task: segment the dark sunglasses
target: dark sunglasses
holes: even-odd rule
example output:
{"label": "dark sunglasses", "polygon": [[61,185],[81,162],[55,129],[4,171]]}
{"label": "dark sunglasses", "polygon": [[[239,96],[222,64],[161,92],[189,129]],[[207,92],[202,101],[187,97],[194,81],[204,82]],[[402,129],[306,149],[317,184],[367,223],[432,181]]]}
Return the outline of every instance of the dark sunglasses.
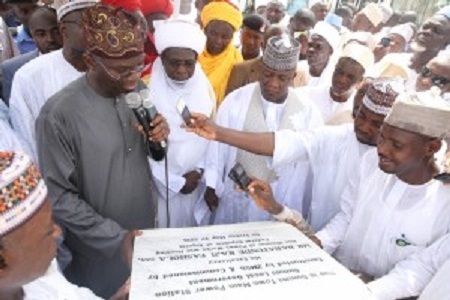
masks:
{"label": "dark sunglasses", "polygon": [[450,79],[448,79],[442,76],[438,76],[432,73],[430,69],[425,66],[421,71],[421,76],[425,77],[426,78],[430,78],[431,81],[433,85],[440,87],[442,87],[447,84],[450,83]]}

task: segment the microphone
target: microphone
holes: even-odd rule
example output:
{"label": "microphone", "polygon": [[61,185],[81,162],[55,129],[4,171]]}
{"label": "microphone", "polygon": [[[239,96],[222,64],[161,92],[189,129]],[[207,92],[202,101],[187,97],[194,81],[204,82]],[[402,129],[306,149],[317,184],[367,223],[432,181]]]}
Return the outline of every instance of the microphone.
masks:
{"label": "microphone", "polygon": [[163,159],[165,155],[165,150],[162,143],[153,142],[149,141],[149,132],[152,128],[151,129],[150,123],[156,116],[157,112],[155,107],[155,113],[151,119],[146,109],[142,105],[142,100],[141,95],[137,92],[132,92],[125,95],[125,100],[127,104],[133,111],[138,121],[143,127],[145,132],[146,137],[146,141],[149,150],[153,158],[158,161]]}
{"label": "microphone", "polygon": [[[148,118],[151,123],[156,117],[158,113],[158,112],[155,105],[153,104],[151,95],[149,89],[145,88],[139,91],[140,97],[142,100],[142,106],[146,112]],[[163,149],[167,147],[167,143],[165,141],[161,141],[161,145]]]}
{"label": "microphone", "polygon": [[145,133],[148,138],[148,133],[150,130],[150,126],[148,121],[147,120],[147,114],[146,110],[142,107],[142,101],[140,95],[136,92],[132,92],[125,95],[125,101],[130,108],[131,108],[135,115],[139,123],[143,126]]}

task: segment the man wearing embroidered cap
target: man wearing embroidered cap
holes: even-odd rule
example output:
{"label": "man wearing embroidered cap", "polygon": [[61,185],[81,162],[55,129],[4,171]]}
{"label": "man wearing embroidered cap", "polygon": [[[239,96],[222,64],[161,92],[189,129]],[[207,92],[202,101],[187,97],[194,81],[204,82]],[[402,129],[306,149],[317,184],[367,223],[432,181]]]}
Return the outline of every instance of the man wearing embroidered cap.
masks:
{"label": "man wearing embroidered cap", "polygon": [[[64,272],[72,282],[91,288],[97,294],[106,298],[116,291],[128,277],[134,229],[154,228],[155,208],[152,201],[151,172],[148,163],[148,145],[145,138],[135,128],[137,122],[131,110],[125,102],[126,94],[138,90],[140,73],[144,65],[144,47],[145,33],[138,18],[123,9],[102,4],[98,4],[84,10],[82,16],[83,33],[86,39],[86,51],[84,57],[88,70],[86,75],[74,81],[47,101],[36,122],[36,129],[40,166],[49,189],[49,195],[53,205],[56,220],[66,231],[65,243],[72,252],[74,260]],[[152,122],[151,131],[145,134],[155,142],[163,141],[168,136],[168,125],[159,114]]]}
{"label": "man wearing embroidered cap", "polygon": [[331,84],[331,80],[336,61],[332,59],[332,55],[338,56],[338,48],[340,44],[340,35],[336,28],[322,20],[315,25],[310,34],[307,46],[307,60],[299,62],[299,69],[303,71],[308,77],[307,86],[314,86]]}
{"label": "man wearing embroidered cap", "polygon": [[243,61],[242,55],[237,49],[233,47],[232,42],[233,34],[241,27],[243,18],[241,13],[233,4],[226,2],[212,2],[205,6],[201,13],[201,18],[205,33],[207,38],[205,50],[199,55],[199,62],[207,76],[215,92],[217,103],[218,106],[224,100],[227,83],[234,64]]}
{"label": "man wearing embroidered cap", "polygon": [[[314,106],[298,97],[289,86],[291,81],[295,74],[299,50],[299,43],[293,38],[285,34],[281,36],[274,36],[268,40],[261,62],[261,70],[258,81],[244,86],[228,94],[218,112],[217,121],[219,125],[233,129],[258,132],[265,131],[274,131],[280,129],[291,129],[296,130],[311,129],[321,125],[322,121],[319,113]],[[302,211],[303,195],[308,165],[305,163],[293,164],[274,171],[268,168],[264,157],[248,153],[223,144],[214,143],[207,157],[210,162],[206,171],[212,174],[226,174],[236,162],[240,162],[249,174],[258,178],[269,181],[276,186],[276,195],[284,195],[284,203]],[[211,210],[216,209],[214,223],[219,224],[253,221],[270,220],[270,215],[258,209],[247,197],[235,190],[232,181],[228,177],[220,178],[215,182],[207,182],[208,187],[204,197]]]}
{"label": "man wearing embroidered cap", "polygon": [[[189,227],[196,226],[201,222],[202,216],[197,214],[196,207],[199,203],[204,207],[203,195],[205,188],[205,181],[211,180],[209,174],[205,174],[205,179],[202,178],[205,161],[206,152],[209,142],[185,131],[181,127],[183,120],[179,113],[178,107],[184,103],[191,112],[196,112],[211,116],[215,115],[215,99],[214,92],[205,74],[197,61],[197,57],[204,49],[206,38],[198,24],[179,19],[155,22],[155,37],[156,47],[160,56],[155,62],[150,85],[156,109],[166,117],[171,128],[171,133],[168,140],[169,148],[166,156],[170,181],[168,188],[165,183],[165,162],[150,160],[154,185],[158,200],[158,227]],[[169,203],[167,203],[166,192],[167,187],[169,191]],[[170,225],[167,219],[168,214],[170,218]]]}
{"label": "man wearing embroidered cap", "polygon": [[20,152],[0,152],[0,273],[0,299],[5,300],[26,299],[67,300],[101,300],[90,291],[84,288],[80,288],[68,282],[59,271],[55,260],[56,250],[56,240],[61,234],[61,230],[53,223],[51,206],[47,198],[47,188],[39,172],[28,156]]}
{"label": "man wearing embroidered cap", "polygon": [[[296,163],[308,162],[311,168],[312,179],[311,203],[308,211],[302,211],[314,231],[322,229],[333,217],[339,211],[341,197],[350,177],[358,167],[364,154],[376,145],[379,129],[386,115],[385,114],[400,92],[404,90],[402,83],[396,80],[384,79],[377,79],[370,87],[372,91],[362,104],[356,115],[354,124],[344,124],[337,126],[326,126],[310,131],[297,132],[290,130],[279,130],[274,133],[270,132],[262,133],[239,132],[230,130],[216,125],[200,116],[196,120],[197,127],[192,129],[198,134],[206,138],[229,144],[259,155],[273,156],[271,167],[276,169]],[[259,207],[273,214],[279,213],[279,211],[272,211],[274,199],[269,197],[269,193],[266,200],[257,201]],[[268,191],[268,184],[262,184],[263,190]],[[262,205],[267,202],[268,206]]]}
{"label": "man wearing embroidered cap", "polygon": [[374,59],[373,54],[370,49],[355,42],[351,42],[345,46],[341,55],[334,69],[332,77],[331,84],[324,84],[310,87],[310,86],[299,88],[298,91],[302,96],[311,100],[319,109],[324,119],[325,123],[329,122],[336,114],[342,111],[352,111],[354,90],[363,78],[365,71],[374,64]]}
{"label": "man wearing embroidered cap", "polygon": [[37,155],[35,129],[35,122],[42,107],[48,99],[68,84],[82,75],[86,70],[86,66],[83,59],[83,54],[85,50],[85,43],[80,24],[82,11],[88,7],[93,5],[98,1],[92,0],[66,0],[61,6],[57,8],[57,14],[59,26],[63,41],[63,48],[38,57],[26,64],[15,73],[11,89],[10,106],[11,122],[18,135],[26,144],[26,148],[30,150],[30,154],[35,162],[37,162]]}

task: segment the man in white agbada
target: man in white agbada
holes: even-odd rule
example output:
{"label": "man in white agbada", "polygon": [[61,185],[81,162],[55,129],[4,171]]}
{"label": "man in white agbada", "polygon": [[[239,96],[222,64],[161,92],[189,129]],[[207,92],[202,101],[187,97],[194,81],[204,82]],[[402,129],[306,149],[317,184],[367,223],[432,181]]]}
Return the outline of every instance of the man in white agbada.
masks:
{"label": "man in white agbada", "polygon": [[[433,158],[442,145],[442,139],[449,135],[450,105],[440,98],[430,93],[418,94],[403,94],[399,96],[381,128],[376,149],[367,152],[349,182],[342,196],[341,211],[320,231],[312,239],[345,266],[359,275],[366,281],[370,281],[374,278],[380,281],[372,283],[370,287],[374,295],[382,295],[379,299],[399,299],[395,296],[405,289],[398,279],[383,280],[392,276],[389,272],[394,269],[397,274],[411,272],[408,260],[415,254],[422,255],[421,251],[449,233],[450,187],[434,177],[440,172]],[[259,181],[254,181],[249,186],[249,193],[261,206],[279,214],[279,218],[295,224],[311,236],[311,231],[297,213],[276,203],[268,185]],[[405,281],[411,280],[408,275],[400,277]]]}
{"label": "man in white agbada", "polygon": [[[55,258],[56,252],[56,239],[61,233],[60,229],[53,223],[51,206],[47,198],[47,188],[36,167],[28,156],[19,152],[0,152],[0,215],[0,299],[5,300],[21,299],[28,300],[99,300],[90,290],[73,285],[65,279],[58,269]],[[23,194],[16,192],[20,190]]]}
{"label": "man in white agbada", "polygon": [[389,274],[368,284],[369,288],[375,293],[377,299],[382,300],[401,299],[421,295],[418,300],[426,300],[447,299],[450,292],[450,287],[448,284],[448,279],[450,275],[450,233],[443,237],[424,250],[411,256],[397,264],[394,269],[389,272]]}
{"label": "man in white agbada", "polygon": [[323,21],[319,21],[312,30],[308,42],[307,60],[303,60],[298,63],[298,70],[304,73],[307,77],[307,81],[306,86],[330,85],[333,72],[335,67],[336,61],[339,56],[340,35],[336,28],[329,24]]}
{"label": "man in white agbada", "polygon": [[383,11],[376,3],[370,3],[367,5],[355,15],[353,20],[352,29],[354,32],[361,31],[365,32],[376,33],[380,24],[382,24],[384,17]]}
{"label": "man in white agbada", "polygon": [[[289,85],[295,74],[299,51],[299,43],[294,39],[286,35],[271,37],[266,46],[261,64],[262,71],[258,82],[249,84],[229,94],[225,99],[218,112],[217,123],[223,127],[254,132],[276,131],[282,129],[297,131],[315,128],[323,124],[320,114],[312,104],[299,98]],[[247,172],[252,176],[272,182],[272,186],[281,201],[287,205],[291,205],[302,211],[306,180],[309,170],[308,163],[293,164],[274,170],[269,169],[266,162],[267,158],[249,153],[224,144],[214,143],[214,148],[207,154],[210,161],[208,165],[216,176],[216,183],[208,186],[205,196],[206,202],[213,211],[216,207],[214,224],[233,223],[272,219],[269,214],[258,209],[249,198],[235,190],[235,185],[228,177],[229,171],[237,162],[241,163]]]}
{"label": "man in white agbada", "polygon": [[72,1],[66,0],[64,4],[57,9],[58,20],[60,23],[60,28],[63,39],[63,48],[45,55],[40,56],[22,67],[16,73],[14,77],[11,90],[10,107],[11,122],[19,137],[23,139],[31,153],[33,161],[37,162],[37,155],[35,131],[35,122],[42,107],[48,99],[67,85],[82,75],[86,68],[83,58],[84,50],[84,38],[82,34],[81,21],[81,13],[85,8],[93,5],[99,1],[95,0],[76,0]]}
{"label": "man in white agbada", "polygon": [[[198,112],[212,117],[215,113],[215,96],[209,81],[197,61],[198,54],[202,52],[205,46],[206,38],[203,32],[197,24],[187,21],[174,19],[154,22],[155,30],[155,45],[160,56],[154,63],[150,87],[154,103],[158,111],[165,116],[171,129],[171,134],[169,135],[167,153],[169,200],[166,199],[165,161],[150,161],[153,175],[156,195],[155,199],[158,199],[158,227],[189,227],[197,225],[200,220],[196,220],[194,212],[196,204],[199,200],[206,209],[203,200],[203,196],[205,189],[205,180],[201,180],[204,168],[206,152],[209,142],[181,128],[183,121],[179,109],[183,102],[191,112]],[[168,225],[167,214],[171,220]],[[169,210],[167,212],[167,200]]]}
{"label": "man in white agbada", "polygon": [[345,46],[333,72],[331,86],[330,84],[311,87],[301,87],[296,90],[301,98],[308,99],[318,107],[326,124],[332,119],[334,115],[342,111],[351,111],[353,106],[353,99],[356,86],[363,78],[365,71],[373,65],[374,61],[374,57],[372,51],[367,47],[355,42],[351,42]]}
{"label": "man in white agbada", "polygon": [[399,92],[403,91],[403,85],[396,80],[382,78],[373,81],[356,115],[354,124],[346,124],[338,126],[326,126],[314,130],[297,132],[290,130],[280,130],[273,133],[248,133],[234,131],[217,126],[210,122],[198,123],[197,133],[205,137],[235,146],[257,154],[273,156],[270,167],[280,168],[294,164],[308,162],[311,168],[312,177],[310,184],[312,188],[310,204],[304,205],[303,213],[315,231],[319,230],[339,212],[341,195],[350,177],[358,167],[364,154],[375,145],[380,126]]}

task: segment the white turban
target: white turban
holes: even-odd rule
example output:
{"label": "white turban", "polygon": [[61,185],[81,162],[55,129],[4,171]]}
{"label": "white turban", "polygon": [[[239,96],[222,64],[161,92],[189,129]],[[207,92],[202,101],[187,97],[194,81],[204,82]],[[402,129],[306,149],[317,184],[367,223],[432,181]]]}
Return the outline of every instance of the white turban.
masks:
{"label": "white turban", "polygon": [[154,34],[156,51],[161,55],[163,51],[169,48],[186,48],[191,49],[198,54],[202,53],[206,44],[206,37],[198,24],[190,21],[179,19],[170,19],[168,20],[154,21],[155,32]]}
{"label": "white turban", "polygon": [[324,21],[318,21],[314,27],[311,31],[311,35],[314,34],[318,35],[325,39],[332,48],[335,53],[336,49],[340,46],[340,35],[337,29],[331,25]]}
{"label": "white turban", "polygon": [[407,24],[403,24],[395,26],[389,31],[389,34],[396,34],[404,38],[407,45],[409,43],[412,38],[414,34],[414,31],[411,25]]}
{"label": "white turban", "polygon": [[373,66],[374,62],[374,55],[372,51],[367,47],[355,42],[351,42],[344,47],[341,57],[347,57],[352,59],[359,63],[366,71],[371,67]]}

